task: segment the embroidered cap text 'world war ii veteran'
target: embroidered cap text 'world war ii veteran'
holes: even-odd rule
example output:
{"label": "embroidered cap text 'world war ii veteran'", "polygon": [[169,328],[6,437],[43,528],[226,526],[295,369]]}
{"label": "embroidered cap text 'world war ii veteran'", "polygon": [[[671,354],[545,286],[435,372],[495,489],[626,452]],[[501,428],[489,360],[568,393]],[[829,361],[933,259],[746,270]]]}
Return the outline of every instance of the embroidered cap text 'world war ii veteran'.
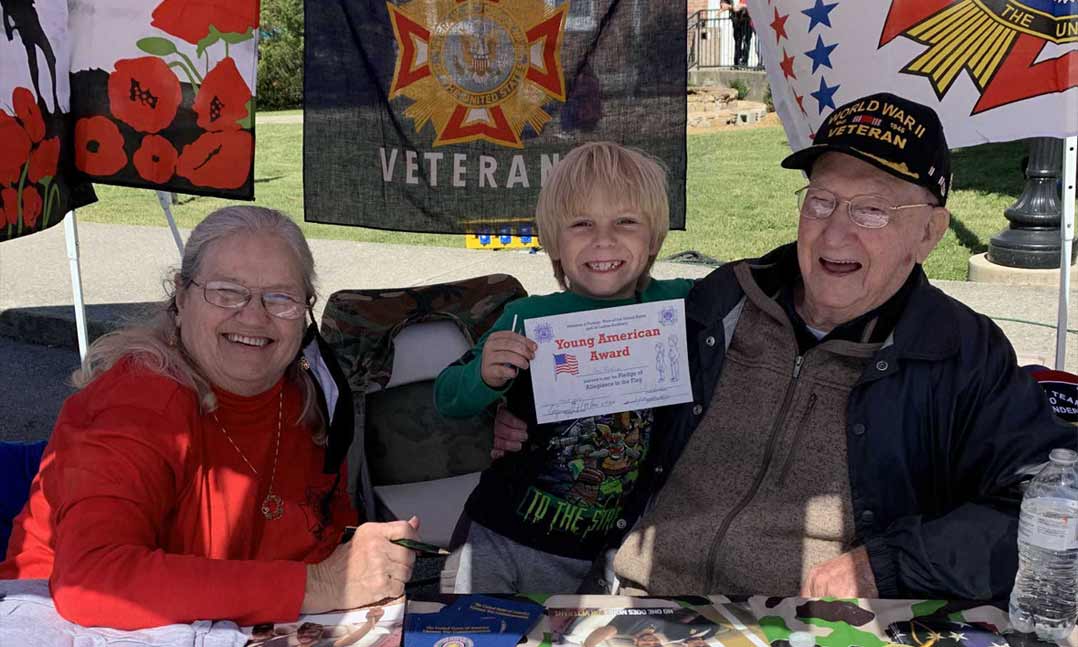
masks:
{"label": "embroidered cap text 'world war ii veteran'", "polygon": [[811,168],[817,157],[828,151],[841,152],[855,157],[901,179],[926,188],[937,197],[941,206],[945,205],[951,182],[950,153],[939,118],[931,108],[888,93],[881,93],[859,99],[837,108],[826,118],[816,133],[812,145],[788,156],[781,164],[785,168],[806,170],[811,176]]}

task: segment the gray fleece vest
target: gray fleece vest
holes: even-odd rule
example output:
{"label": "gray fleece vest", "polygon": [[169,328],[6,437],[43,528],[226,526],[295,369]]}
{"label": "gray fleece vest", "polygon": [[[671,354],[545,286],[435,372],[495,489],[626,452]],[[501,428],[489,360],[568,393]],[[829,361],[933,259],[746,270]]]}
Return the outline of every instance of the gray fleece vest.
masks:
{"label": "gray fleece vest", "polygon": [[854,529],[846,451],[846,412],[849,393],[879,344],[827,341],[800,355],[791,323],[779,304],[755,286],[747,265],[741,264],[734,272],[747,297],[727,351],[725,363],[708,411],[695,430],[663,489],[619,549],[614,560],[614,570],[626,586],[659,595],[698,593],[797,595],[809,569],[850,549]]}

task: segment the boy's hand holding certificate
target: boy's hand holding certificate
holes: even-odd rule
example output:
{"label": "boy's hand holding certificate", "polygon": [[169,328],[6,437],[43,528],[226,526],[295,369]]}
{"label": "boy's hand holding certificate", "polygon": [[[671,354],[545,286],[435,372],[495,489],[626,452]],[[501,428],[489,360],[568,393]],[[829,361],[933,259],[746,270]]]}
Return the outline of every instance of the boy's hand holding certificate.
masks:
{"label": "boy's hand holding certificate", "polygon": [[538,424],[687,402],[692,400],[691,384],[689,380],[684,318],[684,300],[678,299],[530,319],[524,322],[526,336],[538,345],[530,367]]}

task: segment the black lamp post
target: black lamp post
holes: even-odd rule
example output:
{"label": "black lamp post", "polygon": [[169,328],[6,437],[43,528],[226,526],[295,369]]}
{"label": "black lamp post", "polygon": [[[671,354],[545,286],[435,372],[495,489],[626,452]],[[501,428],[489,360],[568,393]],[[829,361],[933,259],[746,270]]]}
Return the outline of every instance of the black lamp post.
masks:
{"label": "black lamp post", "polygon": [[[1058,182],[1063,158],[1063,148],[1059,139],[1051,138],[1031,138],[1029,142],[1029,161],[1025,172],[1026,182],[1023,192],[1014,204],[1005,210],[1005,216],[1010,222],[1010,226],[990,240],[987,258],[990,262],[1004,266],[1029,269],[1044,269],[1059,268],[1061,245],[1060,227],[1062,215],[1059,186]],[[1076,257],[1072,252],[1071,264]]]}

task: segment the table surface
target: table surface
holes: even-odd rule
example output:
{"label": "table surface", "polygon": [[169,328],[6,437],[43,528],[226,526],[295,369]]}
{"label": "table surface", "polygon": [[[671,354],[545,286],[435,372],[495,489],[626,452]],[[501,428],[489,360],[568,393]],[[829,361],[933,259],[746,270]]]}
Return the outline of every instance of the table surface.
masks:
{"label": "table surface", "polygon": [[[808,640],[817,647],[884,647],[898,643],[923,647],[1030,647],[1043,644],[1032,636],[1004,635],[1010,628],[1007,612],[997,607],[980,603],[921,600],[854,600],[783,598],[760,596],[733,600],[724,596],[686,596],[678,599],[613,596],[554,595],[533,597],[545,605],[548,612],[529,633],[522,647],[580,647],[589,633],[619,615],[655,614],[656,619],[663,617],[656,609],[679,609],[687,606],[718,626],[698,647],[801,647]],[[453,600],[454,596],[438,596],[427,599],[410,599],[407,609],[409,613],[435,612]],[[630,636],[621,636],[620,640],[612,638],[597,647],[645,647]],[[378,640],[373,635],[356,644],[360,647],[393,647]],[[683,639],[668,638],[657,644],[693,647]],[[588,627],[571,629],[565,615],[573,616],[577,624],[588,623]],[[1066,647],[1077,646],[1073,634]]]}
{"label": "table surface", "polygon": [[[548,612],[529,633],[521,647],[552,647],[581,644],[580,632],[570,632],[550,609],[573,610],[559,615],[576,617],[605,616],[587,622],[600,627],[619,615],[660,614],[656,609],[678,609],[688,606],[719,628],[706,635],[706,647],[800,647],[808,637],[816,647],[883,647],[897,643],[927,647],[1032,647],[1043,644],[1031,637],[1012,634],[1006,611],[979,603],[920,600],[852,600],[757,597],[731,599],[724,596],[687,596],[679,599],[606,596],[555,595],[530,597],[546,606]],[[84,628],[66,622],[54,611],[45,580],[0,581],[0,645],[79,645],[78,636],[86,636],[86,644],[152,645],[156,647],[218,646],[241,647],[251,638],[251,627],[241,629],[229,622],[205,622],[132,632],[98,628]],[[299,644],[295,634],[304,622],[316,622],[326,627],[324,638],[315,645],[351,644],[357,647],[394,647],[399,644],[405,604],[398,603],[381,606],[374,615],[369,609],[301,617],[297,622],[276,625],[272,633],[277,639],[259,643],[273,647]],[[434,613],[453,600],[454,596],[409,599],[406,610],[410,613]],[[602,647],[635,646],[630,636],[628,642],[607,641]],[[1078,647],[1078,632],[1073,632],[1063,647]],[[356,637],[351,643],[338,642],[349,634]],[[667,643],[682,646],[684,639]],[[365,625],[369,630],[356,632]]]}

